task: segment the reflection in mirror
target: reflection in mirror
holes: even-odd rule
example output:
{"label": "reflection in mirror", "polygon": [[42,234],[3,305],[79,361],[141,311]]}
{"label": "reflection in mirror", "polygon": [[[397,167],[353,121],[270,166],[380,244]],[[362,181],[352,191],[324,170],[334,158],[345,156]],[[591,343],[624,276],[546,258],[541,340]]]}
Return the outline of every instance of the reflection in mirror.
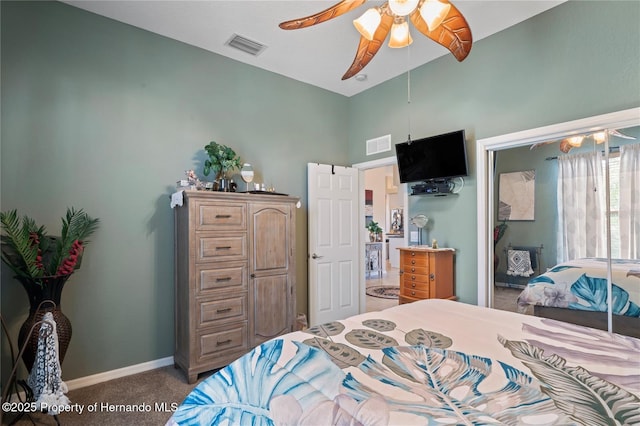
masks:
{"label": "reflection in mirror", "polygon": [[[616,129],[538,143],[496,152],[494,189],[497,217],[495,224],[494,302],[496,308],[523,312],[606,329],[608,298],[613,297],[612,314],[633,317],[640,317],[640,265],[638,254],[635,220],[640,214],[635,192],[629,187],[640,180],[640,170],[634,156],[640,146],[640,126],[620,131]],[[616,317],[615,331],[638,336],[640,330],[640,322]],[[612,281],[608,281],[608,257],[611,257]]]}
{"label": "reflection in mirror", "polygon": [[[610,314],[613,322],[613,331],[640,338],[640,269],[637,220],[640,215],[640,207],[637,184],[640,180],[640,147],[638,127],[622,130],[612,129],[606,132],[576,136],[544,144],[560,150],[563,155],[546,157],[545,161],[552,163],[549,175],[555,176],[545,192],[548,196],[542,204],[549,213],[549,229],[540,228],[536,235],[549,239],[548,246],[555,245],[555,257],[546,272],[537,276],[531,275],[518,299],[519,309],[532,308],[536,315],[607,330]],[[531,149],[540,148],[542,144],[534,144]]]}
{"label": "reflection in mirror", "polygon": [[[585,138],[582,146],[574,148],[567,154],[562,153],[562,140],[549,141],[516,148],[496,151],[495,177],[525,170],[535,170],[535,219],[531,221],[504,221],[508,228],[496,246],[496,253],[500,258],[500,265],[506,266],[503,249],[510,242],[528,241],[537,246],[544,242],[544,256],[549,263],[557,263],[579,257],[606,257],[606,219],[605,191],[595,191],[596,187],[604,188],[605,164],[609,164],[611,197],[612,257],[621,258],[621,240],[625,241],[625,258],[634,258],[627,233],[620,233],[620,190],[628,187],[634,182],[633,170],[627,172],[627,178],[620,179],[620,146],[640,144],[640,126],[624,130],[624,137],[611,136],[609,162],[604,161],[604,146],[589,144],[589,138]],[[592,184],[593,191],[586,190],[574,193],[565,188],[566,195],[560,195],[565,215],[558,217],[557,196],[560,165],[566,174],[576,170],[584,174],[590,169],[598,172]],[[503,223],[500,217],[500,186],[498,178],[494,190],[498,210],[496,225]],[[588,240],[583,242],[576,238],[569,239],[568,232],[581,225],[585,234],[579,237]],[[599,153],[597,167],[589,168],[587,163],[577,164],[578,159],[585,160]],[[622,203],[633,203],[633,191],[626,189]],[[561,225],[565,230],[565,239],[556,240],[557,230]],[[628,222],[631,206],[627,206],[622,214]],[[587,180],[588,176],[578,176],[574,178]],[[598,203],[587,209],[587,203]],[[562,253],[556,252],[558,246],[562,247]],[[567,178],[568,184],[578,185]],[[628,234],[633,234],[627,223]]]}
{"label": "reflection in mirror", "polygon": [[[486,170],[478,170],[479,177],[486,176],[491,191],[486,194],[479,190],[479,217],[485,202],[487,230],[479,233],[479,237],[493,237],[493,255],[484,257],[486,261],[493,257],[487,274],[478,276],[482,287],[484,277],[489,278],[486,292],[495,307],[552,318],[640,337],[640,226],[640,132],[638,114],[629,114],[631,126],[610,127],[607,132],[571,132],[569,128],[548,138],[529,139],[526,144],[514,137],[514,148],[488,149],[493,144],[508,147],[507,139],[479,141],[479,165],[483,155],[487,165]],[[533,210],[527,219],[511,220],[508,209],[518,212],[518,205],[531,205]],[[532,195],[528,195],[527,182],[533,187]],[[483,293],[479,290],[479,303]]]}

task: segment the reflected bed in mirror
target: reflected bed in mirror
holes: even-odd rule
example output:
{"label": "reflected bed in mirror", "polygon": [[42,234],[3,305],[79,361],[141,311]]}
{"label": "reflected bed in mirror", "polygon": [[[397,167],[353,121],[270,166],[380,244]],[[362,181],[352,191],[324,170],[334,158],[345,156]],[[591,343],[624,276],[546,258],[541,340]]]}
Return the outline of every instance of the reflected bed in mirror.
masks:
{"label": "reflected bed in mirror", "polygon": [[[519,309],[524,312],[529,306],[534,305],[534,315],[561,320],[600,329],[607,330],[607,311],[609,290],[607,281],[608,267],[608,260],[603,258],[583,258],[558,264],[543,274],[530,280],[528,284],[518,298]],[[640,338],[640,260],[612,259],[611,264],[613,331],[618,333]]]}

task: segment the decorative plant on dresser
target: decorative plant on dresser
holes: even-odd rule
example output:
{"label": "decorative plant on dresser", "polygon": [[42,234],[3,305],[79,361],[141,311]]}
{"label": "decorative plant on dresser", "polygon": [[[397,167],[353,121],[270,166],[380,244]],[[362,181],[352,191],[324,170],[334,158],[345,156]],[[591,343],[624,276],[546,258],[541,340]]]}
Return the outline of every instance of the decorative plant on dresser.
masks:
{"label": "decorative plant on dresser", "polygon": [[175,364],[185,371],[189,383],[194,383],[199,373],[223,367],[261,343],[294,330],[296,293],[295,278],[295,219],[297,198],[288,196],[214,192],[208,191],[184,191],[184,203],[175,209],[176,305],[176,333]]}
{"label": "decorative plant on dresser", "polygon": [[229,173],[234,170],[241,168],[243,164],[241,159],[231,147],[212,141],[204,147],[208,157],[204,163],[203,173],[206,177],[214,170],[216,180],[218,184],[218,190],[225,192],[229,192]]}

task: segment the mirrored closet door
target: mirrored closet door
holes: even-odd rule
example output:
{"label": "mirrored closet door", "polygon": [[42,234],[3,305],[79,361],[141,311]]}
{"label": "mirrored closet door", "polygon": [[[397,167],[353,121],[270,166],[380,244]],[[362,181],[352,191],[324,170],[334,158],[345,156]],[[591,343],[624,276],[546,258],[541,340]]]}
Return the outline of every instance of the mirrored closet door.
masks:
{"label": "mirrored closet door", "polygon": [[539,130],[539,135],[521,133],[479,142],[479,215],[484,226],[479,232],[479,304],[551,318],[632,335],[640,330],[640,202],[636,194],[640,192],[640,130],[637,110],[600,117],[599,125],[584,120]]}

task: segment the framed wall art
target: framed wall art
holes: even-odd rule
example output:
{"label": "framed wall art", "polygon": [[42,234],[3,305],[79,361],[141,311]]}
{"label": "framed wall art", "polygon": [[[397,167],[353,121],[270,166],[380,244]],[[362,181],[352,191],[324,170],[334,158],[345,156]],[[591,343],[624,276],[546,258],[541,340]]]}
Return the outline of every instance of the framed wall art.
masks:
{"label": "framed wall art", "polygon": [[506,173],[501,173],[499,179],[499,194],[498,221],[530,221],[535,220],[535,170],[534,170]]}
{"label": "framed wall art", "polygon": [[374,191],[365,189],[365,226],[369,224],[373,219],[373,192]]}

